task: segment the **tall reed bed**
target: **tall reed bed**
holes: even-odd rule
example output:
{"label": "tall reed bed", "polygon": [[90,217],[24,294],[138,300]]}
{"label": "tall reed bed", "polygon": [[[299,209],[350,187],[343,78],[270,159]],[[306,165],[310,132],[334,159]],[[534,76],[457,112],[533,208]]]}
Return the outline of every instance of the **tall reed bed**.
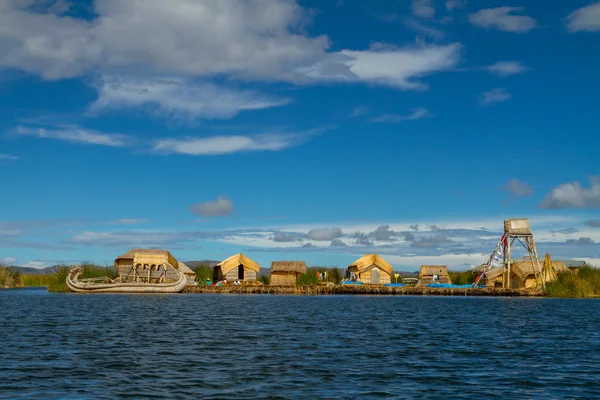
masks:
{"label": "tall reed bed", "polygon": [[69,290],[66,284],[66,278],[68,274],[70,267],[65,265],[61,265],[55,273],[51,274],[48,284],[48,291],[53,292],[68,292]]}
{"label": "tall reed bed", "polygon": [[214,273],[213,268],[207,265],[200,265],[193,270],[196,274],[196,282],[198,282],[198,284],[203,285],[206,283],[207,279],[213,280],[213,275]]}
{"label": "tall reed bed", "polygon": [[6,266],[0,265],[0,287],[6,288],[19,287],[21,286],[21,274],[17,271],[11,268]]}
{"label": "tall reed bed", "polygon": [[47,287],[51,279],[51,275],[47,274],[23,274],[21,278],[21,282],[23,287]]}
{"label": "tall reed bed", "polygon": [[575,298],[583,298],[600,297],[600,269],[587,266],[568,272],[558,274],[557,279],[546,284],[546,294],[550,297]]}
{"label": "tall reed bed", "polygon": [[81,264],[84,268],[83,272],[80,276],[80,279],[95,278],[106,277],[112,279],[116,278],[118,276],[118,272],[115,267],[109,266],[101,266],[86,262]]}
{"label": "tall reed bed", "polygon": [[470,284],[474,283],[477,278],[478,272],[473,270],[469,270],[465,271],[450,271],[448,272],[451,283],[459,285]]}
{"label": "tall reed bed", "polygon": [[[308,267],[306,273],[298,276],[296,281],[297,285],[310,285],[319,284],[323,282],[331,282],[335,284],[339,284],[342,279],[344,279],[344,269],[337,267],[333,266],[325,267],[320,267],[316,266],[314,267]],[[323,280],[319,279],[318,274],[319,273],[323,274]]]}
{"label": "tall reed bed", "polygon": [[[118,273],[114,267],[105,267],[96,265],[89,263],[81,263],[84,269],[79,279],[84,279],[106,277],[112,279],[117,278]],[[62,264],[54,274],[49,275],[48,287],[48,291],[53,292],[68,292],[69,290],[66,284],[66,278],[70,270],[71,266]]]}
{"label": "tall reed bed", "polygon": [[259,272],[257,275],[257,281],[261,282],[264,285],[269,285],[271,280],[271,277],[269,273],[264,273]]}

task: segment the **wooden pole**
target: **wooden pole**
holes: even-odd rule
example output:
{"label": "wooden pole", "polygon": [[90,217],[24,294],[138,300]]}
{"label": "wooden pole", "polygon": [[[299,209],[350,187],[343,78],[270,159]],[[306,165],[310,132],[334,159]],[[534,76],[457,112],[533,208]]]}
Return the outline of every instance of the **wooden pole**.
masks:
{"label": "wooden pole", "polygon": [[502,287],[506,289],[506,283],[507,275],[506,271],[507,265],[507,247],[506,243],[508,243],[508,240],[505,235],[506,240],[507,241],[503,243],[503,261],[502,265],[503,271],[503,278]]}
{"label": "wooden pole", "polygon": [[507,234],[507,255],[506,253],[507,261],[507,273],[506,288],[510,288],[511,286],[511,266],[510,268],[511,262],[511,247],[510,249],[511,243],[511,236]]}

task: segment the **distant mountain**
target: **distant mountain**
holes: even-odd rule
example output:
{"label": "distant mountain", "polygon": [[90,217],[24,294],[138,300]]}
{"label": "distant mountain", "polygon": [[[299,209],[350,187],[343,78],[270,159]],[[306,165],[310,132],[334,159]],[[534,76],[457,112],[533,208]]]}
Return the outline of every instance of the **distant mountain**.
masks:
{"label": "distant mountain", "polygon": [[12,269],[22,274],[23,275],[30,275],[34,274],[49,275],[54,273],[58,271],[59,266],[58,265],[54,265],[54,266],[42,268],[41,269],[29,267],[11,266],[9,267]]}

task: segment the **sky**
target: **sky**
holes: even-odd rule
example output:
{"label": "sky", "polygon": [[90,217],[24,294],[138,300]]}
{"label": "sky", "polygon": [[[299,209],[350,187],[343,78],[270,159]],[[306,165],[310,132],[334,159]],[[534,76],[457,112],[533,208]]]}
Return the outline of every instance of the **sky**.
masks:
{"label": "sky", "polygon": [[486,262],[503,232],[504,219],[529,218],[540,257],[549,252],[553,259],[582,259],[600,265],[600,94],[600,2],[523,0],[330,0],[326,1],[258,0],[88,0],[0,0],[0,263],[34,267],[89,261],[107,265],[132,247],[167,248],[178,260],[221,260],[241,251],[268,269],[274,260],[304,260],[310,265],[345,267],[365,253],[378,253],[399,270],[417,270],[421,264],[442,264],[461,271]]}

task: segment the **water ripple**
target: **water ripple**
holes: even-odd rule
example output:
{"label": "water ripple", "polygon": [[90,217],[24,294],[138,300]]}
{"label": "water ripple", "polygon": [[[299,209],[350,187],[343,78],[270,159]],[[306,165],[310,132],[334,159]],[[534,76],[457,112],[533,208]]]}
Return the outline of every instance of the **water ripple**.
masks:
{"label": "water ripple", "polygon": [[0,398],[89,399],[139,398],[274,399],[303,398],[345,399],[349,398],[490,399],[555,399],[600,397],[600,301],[515,298],[333,296],[220,295],[94,295],[53,294],[40,290],[0,291],[0,343]]}

